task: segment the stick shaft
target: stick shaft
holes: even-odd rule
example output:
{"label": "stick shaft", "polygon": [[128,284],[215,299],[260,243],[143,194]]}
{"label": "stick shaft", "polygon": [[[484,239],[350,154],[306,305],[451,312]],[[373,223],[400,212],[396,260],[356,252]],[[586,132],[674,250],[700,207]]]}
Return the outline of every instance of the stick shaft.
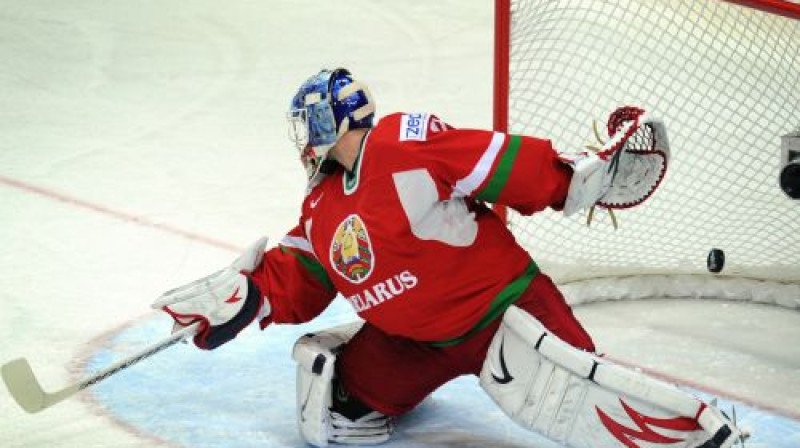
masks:
{"label": "stick shaft", "polygon": [[142,349],[138,352],[120,360],[111,365],[69,387],[76,387],[76,392],[94,385],[119,372],[176,344],[194,335],[197,331],[199,327],[200,323],[195,323],[174,333],[167,337]]}
{"label": "stick shaft", "polygon": [[11,395],[23,409],[30,413],[38,412],[70,397],[80,391],[96,384],[115,374],[180,342],[196,334],[200,324],[195,323],[174,333],[167,337],[146,347],[135,353],[118,361],[96,373],[52,393],[44,392],[26,359],[17,359],[2,366],[2,377]]}

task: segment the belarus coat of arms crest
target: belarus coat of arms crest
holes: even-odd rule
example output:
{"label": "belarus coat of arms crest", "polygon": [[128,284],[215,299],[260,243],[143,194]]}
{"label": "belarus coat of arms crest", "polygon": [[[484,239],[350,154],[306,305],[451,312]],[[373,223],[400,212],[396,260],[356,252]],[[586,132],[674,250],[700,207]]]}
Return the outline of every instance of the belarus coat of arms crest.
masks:
{"label": "belarus coat of arms crest", "polygon": [[334,235],[330,250],[331,263],[337,272],[350,282],[358,284],[366,280],[372,271],[374,263],[374,256],[366,227],[358,216],[354,214],[346,217],[338,227]]}

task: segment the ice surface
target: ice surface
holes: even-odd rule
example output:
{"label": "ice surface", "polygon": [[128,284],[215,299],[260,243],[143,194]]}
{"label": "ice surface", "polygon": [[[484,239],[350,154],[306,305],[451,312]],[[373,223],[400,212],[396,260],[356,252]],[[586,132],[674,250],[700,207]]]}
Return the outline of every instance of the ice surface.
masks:
{"label": "ice surface", "polygon": [[[349,322],[353,319],[350,305],[340,298],[312,324],[301,326],[275,326],[263,332],[251,328],[235,341],[211,353],[200,352],[191,346],[178,347],[169,354],[120,374],[119,381],[108,381],[97,386],[87,398],[115,418],[150,436],[182,446],[247,448],[303,445],[295,426],[295,366],[288,361],[294,341],[304,333]],[[499,410],[482,390],[475,377],[462,377],[443,387],[413,412],[398,421],[398,430],[386,447],[519,447],[556,448],[560,446],[518,427]],[[662,306],[655,300],[649,308],[636,303],[613,305],[614,310],[593,304],[582,311],[589,323],[621,315],[635,319],[605,324],[597,331],[598,337],[609,341],[610,352],[622,356],[636,355],[636,361],[658,364],[661,359],[671,369],[700,360],[721,369],[721,374],[705,379],[703,368],[681,369],[680,374],[691,379],[700,375],[704,385],[740,379],[741,375],[718,365],[731,366],[724,353],[703,353],[704,341],[721,335],[714,331],[704,337],[689,333],[684,344],[673,344],[683,336],[673,336],[671,341],[660,340],[669,332],[656,330],[641,345],[627,340],[632,332],[647,330],[652,322],[638,317]],[[719,407],[730,413],[734,405],[739,423],[755,432],[747,444],[751,447],[790,448],[800,443],[800,423],[753,406],[747,398],[721,399]],[[88,361],[88,370],[98,370],[129,350],[153,340],[169,326],[169,318],[158,316],[141,320],[99,342],[99,348]],[[663,356],[652,356],[666,341],[682,348]],[[686,312],[704,308],[700,303],[683,303],[676,306]],[[751,388],[771,389],[756,379],[749,378],[744,382]],[[708,401],[720,395],[689,389]],[[792,405],[797,397],[787,397],[770,403]],[[720,349],[725,353],[737,344],[736,339]],[[729,313],[722,318],[729,322],[737,322]],[[637,346],[650,347],[639,352],[630,349]],[[780,383],[793,388],[791,379]],[[755,393],[753,399],[767,399]],[[749,314],[747,305],[739,310]],[[620,334],[609,337],[611,329]],[[748,364],[760,366],[764,362]],[[781,365],[767,362],[768,366]]]}
{"label": "ice surface", "polygon": [[[234,251],[266,233],[276,240],[296,222],[305,182],[302,169],[286,137],[284,110],[298,83],[321,67],[347,66],[372,86],[381,113],[400,110],[433,112],[461,128],[491,126],[492,2],[356,0],[321,2],[306,0],[216,2],[211,0],[73,1],[3,1],[0,17],[0,254],[0,362],[26,356],[46,389],[60,388],[136,345],[162,337],[166,322],[149,311],[149,303],[163,291],[218,269],[236,255]],[[0,390],[0,447],[78,447],[229,446],[293,446],[299,443],[294,426],[292,366],[288,356],[292,337],[314,326],[246,332],[236,344],[211,355],[180,346],[100,384],[97,389],[35,415],[27,415]],[[702,382],[717,372],[733,373],[722,387],[797,411],[797,354],[786,341],[798,341],[796,313],[775,333],[771,326],[751,328],[759,343],[745,333],[733,343],[749,365],[703,370],[688,356],[731,349],[731,339],[705,337],[701,318],[670,350],[649,350],[673,340],[649,327],[620,329],[624,308],[598,308],[585,316],[606,350],[663,370],[675,365],[674,375]],[[514,428],[493,409],[468,377],[443,389],[404,421],[396,446],[529,446],[538,439]],[[689,325],[697,312],[681,305],[680,321]],[[351,317],[344,308],[317,325]],[[232,435],[233,422],[250,426]]]}

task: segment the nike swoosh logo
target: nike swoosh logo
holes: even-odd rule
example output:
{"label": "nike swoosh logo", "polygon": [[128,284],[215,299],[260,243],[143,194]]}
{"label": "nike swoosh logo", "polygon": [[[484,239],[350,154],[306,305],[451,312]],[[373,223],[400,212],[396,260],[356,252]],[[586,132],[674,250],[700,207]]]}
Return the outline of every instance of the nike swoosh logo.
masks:
{"label": "nike swoosh logo", "polygon": [[311,200],[310,202],[310,206],[312,209],[316,207],[318,203],[324,195],[324,193],[320,194],[315,200]]}
{"label": "nike swoosh logo", "polygon": [[232,294],[229,298],[225,300],[225,303],[233,304],[241,300],[242,300],[242,298],[238,296],[239,291],[240,287],[238,285]]}
{"label": "nike swoosh logo", "polygon": [[508,384],[514,379],[511,375],[507,368],[504,357],[504,338],[501,342],[500,353],[499,358],[501,371],[503,376],[499,377],[492,372],[492,376],[495,381],[500,384]]}
{"label": "nike swoosh logo", "polygon": [[305,412],[308,402],[310,398],[311,390],[313,383],[310,383],[307,390],[305,394],[305,398],[301,407],[300,416],[301,423],[306,421]]}

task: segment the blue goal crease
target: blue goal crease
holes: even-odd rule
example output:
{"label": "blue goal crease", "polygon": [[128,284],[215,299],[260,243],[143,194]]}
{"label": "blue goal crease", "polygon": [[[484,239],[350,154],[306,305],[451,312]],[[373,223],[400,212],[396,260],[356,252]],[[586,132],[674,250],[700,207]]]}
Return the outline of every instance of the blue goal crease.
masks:
{"label": "blue goal crease", "polygon": [[[260,448],[305,446],[298,433],[295,418],[295,365],[291,358],[291,350],[296,339],[308,332],[349,322],[355,319],[351,307],[338,300],[311,324],[296,326],[273,326],[262,332],[253,327],[246,330],[234,341],[212,352],[200,351],[189,345],[179,345],[91,388],[95,401],[108,411],[111,417],[148,436],[186,447]],[[504,415],[482,390],[475,377],[461,377],[440,388],[416,410],[401,419],[392,440],[380,446],[389,448],[449,445],[464,447],[516,447],[559,448],[557,444],[519,427]],[[719,399],[719,407],[727,413],[735,406],[739,425],[753,433],[746,446],[750,448],[791,448],[800,446],[800,422],[732,400]],[[90,357],[87,363],[86,371],[96,371],[108,365],[129,347],[139,347],[164,336],[172,326],[168,316],[158,315],[126,328],[111,338],[108,344]],[[696,390],[697,395],[706,400],[716,398]]]}

